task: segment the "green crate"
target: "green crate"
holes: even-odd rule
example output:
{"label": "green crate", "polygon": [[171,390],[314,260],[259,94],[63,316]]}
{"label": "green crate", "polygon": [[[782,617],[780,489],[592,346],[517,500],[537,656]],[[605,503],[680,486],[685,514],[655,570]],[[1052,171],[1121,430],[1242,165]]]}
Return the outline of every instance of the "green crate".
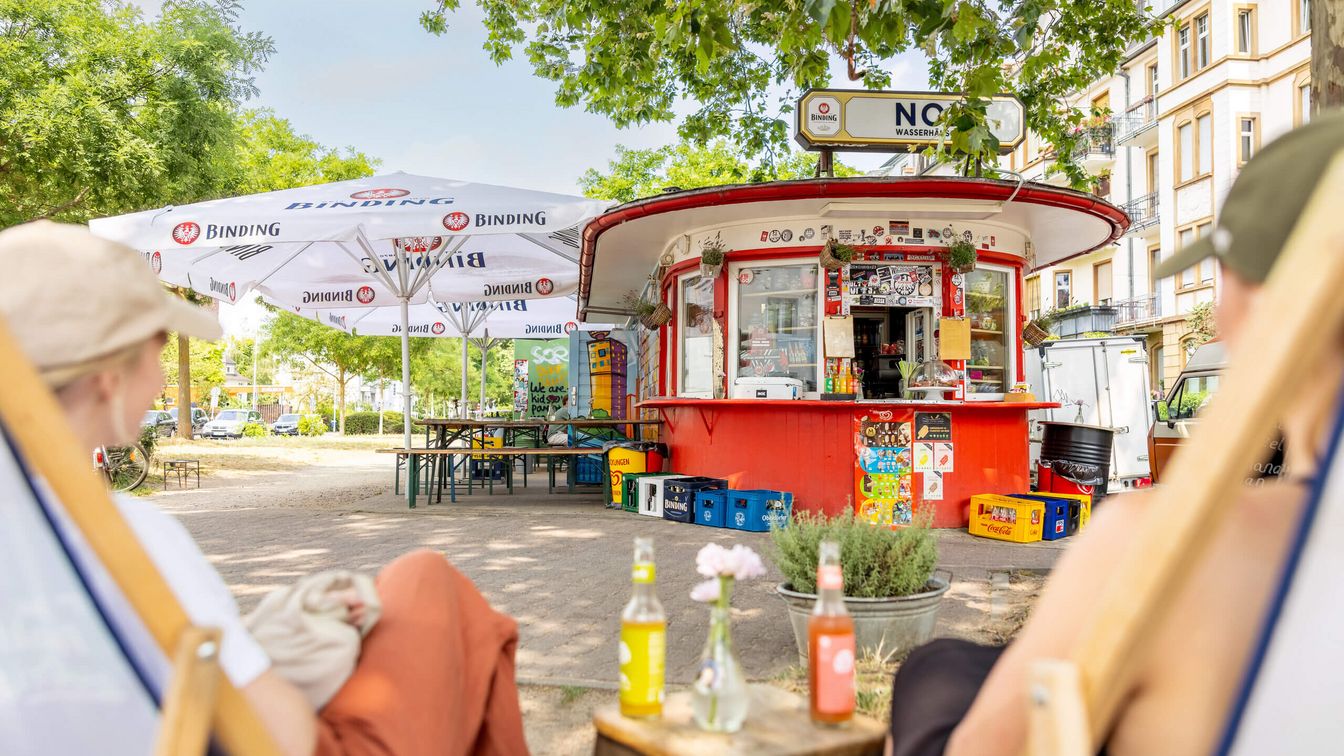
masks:
{"label": "green crate", "polygon": [[637,490],[636,483],[639,478],[656,475],[663,475],[666,473],[656,472],[647,472],[645,473],[631,473],[625,474],[622,478],[623,495],[622,502],[622,507],[623,511],[634,513],[638,512]]}

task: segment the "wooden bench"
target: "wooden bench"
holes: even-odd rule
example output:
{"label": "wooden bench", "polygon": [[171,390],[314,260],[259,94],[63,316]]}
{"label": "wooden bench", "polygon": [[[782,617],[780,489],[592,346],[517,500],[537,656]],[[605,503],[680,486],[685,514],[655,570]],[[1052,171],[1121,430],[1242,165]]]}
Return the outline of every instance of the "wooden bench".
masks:
{"label": "wooden bench", "polygon": [[[407,458],[408,479],[407,484],[408,499],[410,508],[415,508],[420,489],[419,458],[424,457],[445,459],[451,465],[454,457],[501,457],[516,458],[539,457],[573,457],[603,454],[602,449],[594,447],[538,447],[451,448],[396,448],[378,449],[377,453],[394,454]],[[446,476],[450,493],[450,502],[456,503],[456,477],[450,473]],[[555,471],[553,466],[548,466],[548,493],[553,493],[555,486]],[[507,472],[507,484],[509,492],[513,493],[512,465]],[[571,472],[567,477],[567,489],[572,494],[574,485],[574,477]],[[442,501],[442,472],[444,468],[440,467],[439,501]],[[434,486],[434,474],[430,472],[430,486]],[[468,490],[470,494],[472,482],[468,476]],[[493,492],[493,477],[488,484]],[[526,486],[526,467],[524,467],[524,485]],[[432,496],[433,490],[426,492]]]}
{"label": "wooden bench", "polygon": [[624,718],[615,703],[600,709],[593,715],[597,736],[594,753],[598,756],[720,756],[758,754],[785,756],[877,756],[883,753],[886,729],[879,721],[857,714],[844,728],[823,728],[811,723],[806,699],[770,685],[754,684],[750,686],[749,712],[742,730],[730,735],[702,732],[692,721],[690,693],[685,691],[667,696],[662,719],[649,720]]}

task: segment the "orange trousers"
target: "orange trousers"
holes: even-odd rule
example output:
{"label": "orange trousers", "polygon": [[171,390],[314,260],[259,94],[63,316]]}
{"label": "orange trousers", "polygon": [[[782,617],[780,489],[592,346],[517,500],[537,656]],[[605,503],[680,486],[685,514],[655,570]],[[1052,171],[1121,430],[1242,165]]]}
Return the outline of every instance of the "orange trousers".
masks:
{"label": "orange trousers", "polygon": [[377,588],[382,604],[382,617],[364,641],[358,665],[345,685],[319,714],[318,756],[399,756],[481,754],[508,756],[527,753],[515,680],[516,622],[492,608],[471,582],[438,553],[422,549],[403,556],[388,564],[377,577]]}

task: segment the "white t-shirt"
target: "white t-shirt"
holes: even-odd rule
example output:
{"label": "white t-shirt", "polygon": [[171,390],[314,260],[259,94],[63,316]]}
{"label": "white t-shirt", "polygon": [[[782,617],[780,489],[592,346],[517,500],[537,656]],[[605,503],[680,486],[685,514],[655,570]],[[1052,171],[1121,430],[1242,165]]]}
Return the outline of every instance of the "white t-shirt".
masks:
{"label": "white t-shirt", "polygon": [[194,625],[220,628],[222,636],[220,666],[236,688],[242,688],[254,681],[271,666],[269,658],[243,625],[236,602],[223,580],[201,551],[192,537],[179,521],[146,500],[117,495],[116,500],[123,515]]}

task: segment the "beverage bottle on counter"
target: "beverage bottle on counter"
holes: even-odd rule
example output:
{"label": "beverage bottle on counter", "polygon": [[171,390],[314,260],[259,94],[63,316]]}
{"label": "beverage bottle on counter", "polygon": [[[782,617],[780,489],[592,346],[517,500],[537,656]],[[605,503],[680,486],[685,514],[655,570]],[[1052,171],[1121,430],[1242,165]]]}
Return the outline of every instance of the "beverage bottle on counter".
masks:
{"label": "beverage bottle on counter", "polygon": [[855,639],[853,621],[846,609],[843,598],[843,581],[839,542],[823,541],[820,545],[819,561],[817,571],[817,600],[808,624],[810,713],[813,723],[828,725],[842,725],[852,718],[856,705],[855,660]]}
{"label": "beverage bottle on counter", "polygon": [[655,568],[652,538],[638,537],[634,539],[634,554],[632,572],[633,596],[622,612],[619,651],[619,702],[621,715],[634,718],[656,718],[661,716],[664,696],[666,623],[664,612],[655,592]]}
{"label": "beverage bottle on counter", "polygon": [[833,361],[827,358],[825,366],[825,393],[834,393],[834,376]]}

